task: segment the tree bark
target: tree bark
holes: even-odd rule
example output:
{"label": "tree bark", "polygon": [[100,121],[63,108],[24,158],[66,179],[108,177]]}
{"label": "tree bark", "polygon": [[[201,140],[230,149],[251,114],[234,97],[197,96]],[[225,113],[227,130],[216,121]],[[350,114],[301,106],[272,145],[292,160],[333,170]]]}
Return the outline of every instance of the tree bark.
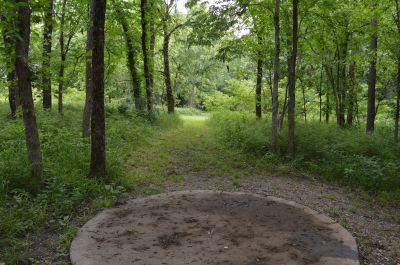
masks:
{"label": "tree bark", "polygon": [[86,50],[86,72],[85,95],[85,101],[83,113],[82,136],[85,137],[89,137],[90,133],[90,124],[92,112],[93,96],[93,91],[92,68],[92,63],[93,41],[93,11],[94,1],[97,0],[92,0],[89,9],[88,27],[87,31]]}
{"label": "tree bark", "polygon": [[52,43],[53,21],[53,0],[49,0],[47,5],[44,19],[43,40],[43,51],[42,74],[43,104],[43,109],[51,109],[52,105],[51,82],[51,57]]}
{"label": "tree bark", "polygon": [[89,175],[93,177],[104,177],[106,173],[105,136],[105,121],[104,98],[104,31],[106,7],[106,0],[95,0],[93,3],[93,48],[92,67],[93,77],[93,101],[91,123],[91,158]]}
{"label": "tree bark", "polygon": [[19,103],[19,96],[15,68],[15,55],[16,43],[15,38],[12,33],[12,30],[15,26],[15,16],[10,18],[4,18],[6,24],[3,33],[3,39],[5,47],[6,69],[8,92],[8,98],[12,120],[16,118],[17,110]]}
{"label": "tree bark", "polygon": [[[154,86],[154,76],[155,72],[154,67],[155,55],[156,35],[155,20],[154,16],[153,16],[150,21],[150,43],[149,47],[150,51],[150,60],[151,62],[149,66],[149,71],[150,87],[153,92]],[[154,4],[152,0],[152,10],[154,10]]]}
{"label": "tree bark", "polygon": [[258,50],[259,48],[257,59],[257,65],[256,84],[256,98],[255,96],[256,104],[256,116],[259,120],[262,116],[262,103],[261,105],[262,97],[262,87],[263,67],[263,61],[261,57],[262,55],[261,49],[262,47],[262,39],[259,35],[258,38]]}
{"label": "tree bark", "polygon": [[261,35],[258,33],[257,40],[257,46],[258,50],[257,53],[257,63],[256,84],[255,98],[256,104],[256,116],[259,120],[262,116],[262,103],[261,105],[262,97],[262,88],[263,68],[263,61],[262,57],[263,55],[262,50],[263,46],[262,39]]}
{"label": "tree bark", "polygon": [[133,90],[133,94],[135,105],[135,109],[138,111],[142,110],[141,99],[141,93],[140,80],[137,72],[136,61],[136,53],[133,40],[130,34],[129,30],[129,26],[127,21],[120,7],[116,7],[118,14],[118,19],[122,27],[124,36],[126,41],[127,51],[127,59],[128,67],[130,71]]}
{"label": "tree bark", "polygon": [[400,57],[398,57],[397,60],[397,71],[396,90],[396,101],[395,120],[394,141],[396,143],[400,142],[399,141],[399,128],[400,110]]}
{"label": "tree bark", "polygon": [[168,24],[167,18],[164,18],[163,25],[164,36],[163,47],[163,52],[164,74],[164,78],[166,89],[167,101],[168,113],[174,113],[174,96],[172,88],[170,72],[169,53],[169,46],[170,36],[167,27],[167,22]]}
{"label": "tree bark", "polygon": [[340,47],[338,52],[339,56],[338,65],[337,97],[338,101],[338,111],[339,111],[337,115],[338,119],[338,125],[343,128],[345,125],[346,100],[347,88],[347,79],[346,75],[347,63],[348,44],[350,39],[350,33],[346,30],[345,35],[341,44],[340,42]]}
{"label": "tree bark", "polygon": [[290,63],[289,76],[288,81],[289,85],[288,90],[289,88],[288,116],[288,143],[287,152],[290,157],[294,157],[295,153],[295,104],[296,96],[295,98],[296,86],[296,71],[298,36],[298,18],[299,0],[292,0],[293,8],[293,24],[292,47]]}
{"label": "tree bark", "polygon": [[305,89],[304,85],[302,81],[302,79],[298,80],[300,81],[302,93],[303,101],[303,112],[305,124],[307,121],[307,111],[306,104],[307,100],[305,94]]}
{"label": "tree bark", "polygon": [[43,168],[42,157],[34,107],[31,85],[30,72],[28,64],[28,59],[30,35],[30,9],[28,0],[19,1],[17,28],[20,38],[17,39],[16,44],[16,50],[15,67],[18,80],[18,85],[21,95],[23,118],[25,130],[25,134],[31,173],[36,185],[35,189],[38,190],[42,182]]}
{"label": "tree bark", "polygon": [[376,87],[377,72],[376,68],[377,58],[377,47],[378,43],[377,28],[377,21],[374,16],[371,20],[371,25],[373,32],[370,45],[371,55],[369,75],[368,88],[368,102],[367,119],[366,132],[373,132],[375,127],[375,114],[376,116],[375,109]]}
{"label": "tree bark", "polygon": [[327,77],[326,91],[326,95],[325,112],[325,121],[328,125],[330,118],[330,97],[329,88],[330,82],[329,84],[329,80]]}
{"label": "tree bark", "polygon": [[[396,91],[396,100],[395,119],[394,140],[396,144],[399,142],[399,129],[400,109],[400,54],[398,54],[397,57],[397,70]],[[396,23],[398,34],[399,37],[400,35],[400,9],[399,0],[395,0],[396,8]]]}
{"label": "tree bark", "polygon": [[65,65],[66,55],[65,48],[64,35],[65,15],[66,6],[67,0],[63,0],[61,13],[60,30],[60,36],[59,40],[60,44],[60,66],[58,79],[59,83],[58,92],[58,110],[59,114],[63,115],[63,97],[64,79]]}
{"label": "tree bark", "polygon": [[143,65],[145,81],[145,85],[147,104],[147,108],[148,112],[152,112],[152,94],[151,81],[150,64],[148,38],[148,0],[141,0],[141,22],[142,34],[141,38],[143,55]]}
{"label": "tree bark", "polygon": [[[355,71],[356,63],[354,58],[352,58],[352,61],[349,67],[349,97],[348,102],[347,123],[348,127],[352,127],[354,122],[355,103],[357,99],[356,83],[355,76]],[[356,56],[355,55],[354,49],[352,52],[352,57]]]}
{"label": "tree bark", "polygon": [[279,121],[279,128],[282,129],[285,115],[287,110],[288,93],[288,85],[290,84],[287,84],[285,90],[285,94],[284,103],[282,109],[282,110]]}
{"label": "tree bark", "polygon": [[272,123],[271,144],[271,148],[272,152],[277,153],[278,149],[278,129],[279,125],[278,116],[279,101],[278,97],[279,93],[278,88],[279,90],[280,68],[280,0],[275,0],[274,11],[274,28],[275,42],[274,65],[273,91],[272,94]]}
{"label": "tree bark", "polygon": [[319,121],[321,124],[322,120],[322,90],[323,74],[323,69],[321,66],[320,81],[318,90],[319,98]]}

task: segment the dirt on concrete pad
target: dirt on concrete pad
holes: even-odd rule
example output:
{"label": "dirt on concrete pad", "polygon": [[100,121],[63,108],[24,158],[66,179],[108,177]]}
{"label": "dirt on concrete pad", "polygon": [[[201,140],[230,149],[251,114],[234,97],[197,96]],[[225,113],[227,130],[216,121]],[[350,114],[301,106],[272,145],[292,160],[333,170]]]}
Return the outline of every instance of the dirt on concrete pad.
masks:
{"label": "dirt on concrete pad", "polygon": [[129,201],[125,204],[116,208],[103,211],[85,225],[71,245],[71,260],[79,265],[110,264],[116,265],[137,264],[145,265],[216,264],[248,265],[255,264],[273,265],[286,264],[319,264],[332,265],[336,264],[351,265],[359,264],[356,244],[352,236],[342,227],[330,219],[298,204],[273,197],[267,197],[244,193],[237,193],[201,191],[167,193]]}

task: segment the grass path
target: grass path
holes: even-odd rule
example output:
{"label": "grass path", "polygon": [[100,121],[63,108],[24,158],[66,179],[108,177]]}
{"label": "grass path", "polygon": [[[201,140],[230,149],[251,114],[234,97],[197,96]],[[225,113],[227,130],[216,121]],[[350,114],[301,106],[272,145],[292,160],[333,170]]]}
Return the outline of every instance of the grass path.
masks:
{"label": "grass path", "polygon": [[242,191],[275,196],[295,201],[327,215],[338,221],[356,237],[359,247],[361,264],[381,264],[400,265],[400,214],[398,210],[383,207],[362,192],[339,186],[294,172],[284,165],[270,165],[264,160],[224,148],[217,143],[212,130],[207,124],[207,116],[182,116],[182,125],[169,131],[163,132],[154,139],[132,152],[126,159],[126,177],[125,181],[133,190],[134,196],[140,196],[168,191],[201,189],[235,191]]}
{"label": "grass path", "polygon": [[208,116],[182,116],[182,126],[163,133],[158,137],[152,141],[136,150],[127,158],[126,165],[126,181],[134,190],[140,193],[152,193],[164,190],[168,182],[183,182],[190,178],[194,177],[204,180],[214,180],[216,187],[224,182],[230,181],[232,185],[239,185],[240,178],[253,176],[255,172],[265,172],[265,166],[256,163],[261,160],[246,156],[240,153],[225,149],[217,144],[212,131],[207,125]]}

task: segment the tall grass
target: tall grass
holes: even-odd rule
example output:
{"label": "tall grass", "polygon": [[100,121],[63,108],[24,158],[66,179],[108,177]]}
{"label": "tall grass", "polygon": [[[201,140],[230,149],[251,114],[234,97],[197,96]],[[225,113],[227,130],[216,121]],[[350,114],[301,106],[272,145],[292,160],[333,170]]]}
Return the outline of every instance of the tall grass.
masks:
{"label": "tall grass", "polygon": [[[296,157],[293,163],[296,168],[314,173],[329,179],[336,180],[342,183],[364,188],[368,191],[379,194],[384,199],[393,202],[400,202],[400,146],[393,143],[391,128],[378,127],[374,134],[366,134],[364,128],[341,129],[333,124],[326,124],[312,121],[307,123],[301,122],[296,123]],[[272,156],[270,152],[270,143],[271,123],[269,119],[256,120],[253,115],[235,112],[214,113],[210,122],[215,129],[220,141],[229,146],[251,153],[266,157],[266,164]],[[274,157],[283,163],[286,159],[285,154],[287,142],[287,129],[285,125],[278,137],[279,155]]]}
{"label": "tall grass", "polygon": [[126,109],[122,109],[111,105],[106,108],[107,146],[107,178],[99,180],[87,177],[90,153],[90,143],[88,139],[81,139],[81,119],[82,107],[78,104],[65,105],[65,112],[63,117],[59,116],[55,110],[51,112],[43,111],[37,108],[39,131],[44,163],[44,185],[40,193],[35,196],[31,195],[31,185],[28,167],[24,133],[21,119],[13,120],[7,118],[8,106],[1,103],[0,108],[0,182],[0,263],[13,264],[28,262],[27,252],[31,243],[28,238],[29,234],[34,233],[46,226],[55,227],[54,229],[67,229],[71,221],[90,203],[92,209],[112,206],[118,195],[126,189],[120,181],[124,173],[123,161],[128,151],[144,142],[149,140],[158,130],[166,129],[177,124],[179,119],[170,115],[159,115],[149,120]]}

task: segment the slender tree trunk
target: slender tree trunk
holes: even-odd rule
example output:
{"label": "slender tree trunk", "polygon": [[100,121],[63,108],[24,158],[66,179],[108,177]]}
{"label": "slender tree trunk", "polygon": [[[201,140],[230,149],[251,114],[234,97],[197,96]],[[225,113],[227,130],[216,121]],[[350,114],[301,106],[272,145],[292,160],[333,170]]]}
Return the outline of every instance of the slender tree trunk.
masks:
{"label": "slender tree trunk", "polygon": [[303,102],[303,107],[304,121],[307,122],[307,114],[306,103],[305,88],[303,83],[301,79],[300,80],[301,88],[302,92]]}
{"label": "slender tree trunk", "polygon": [[279,125],[278,116],[279,100],[278,96],[280,73],[280,0],[275,0],[274,11],[274,30],[275,42],[274,65],[274,76],[273,81],[272,104],[272,123],[271,144],[271,148],[272,152],[277,153],[278,151],[278,129]]}
{"label": "slender tree trunk", "polygon": [[366,128],[367,132],[373,132],[375,125],[375,114],[376,116],[375,109],[376,87],[377,69],[376,71],[377,55],[377,47],[378,43],[377,28],[377,21],[374,16],[371,21],[371,24],[373,32],[371,39],[370,48],[371,52],[370,69],[369,73],[368,92],[368,101],[367,120],[367,124]]}
{"label": "slender tree trunk", "polygon": [[51,58],[52,42],[53,20],[53,0],[49,0],[47,5],[44,19],[43,40],[43,48],[42,77],[43,99],[43,109],[51,109],[52,105],[51,82]]}
{"label": "slender tree trunk", "polygon": [[[396,90],[397,94],[396,101],[395,120],[394,141],[397,144],[399,141],[399,129],[400,109],[400,54],[398,54],[397,59],[397,71]],[[400,9],[399,0],[395,0],[396,8],[396,24],[398,32],[398,38],[399,40],[400,32]]]}
{"label": "slender tree trunk", "polygon": [[257,65],[256,84],[256,99],[255,97],[256,103],[256,116],[259,120],[262,116],[262,103],[261,105],[262,97],[262,87],[263,67],[263,62],[262,57],[263,55],[261,50],[262,48],[262,37],[258,35],[258,50],[257,55],[258,53],[257,60]]}
{"label": "slender tree trunk", "polygon": [[[154,69],[155,55],[156,35],[155,23],[155,19],[152,15],[152,17],[150,21],[150,60],[151,62],[149,66],[149,70],[150,74],[149,76],[150,80],[150,85],[152,91],[154,88],[154,76],[155,72]],[[152,10],[154,10],[154,4],[152,0]]]}
{"label": "slender tree trunk", "polygon": [[329,81],[327,78],[326,91],[326,95],[325,116],[325,121],[328,125],[330,118],[330,100],[329,85],[330,87],[329,82]]}
{"label": "slender tree trunk", "polygon": [[58,81],[59,79],[58,98],[58,110],[59,114],[63,115],[63,94],[64,80],[65,64],[66,56],[64,38],[65,15],[65,13],[67,0],[63,0],[62,9],[61,19],[60,24],[60,36],[59,40],[60,44],[60,65],[59,74]]}
{"label": "slender tree trunk", "polygon": [[6,73],[7,77],[8,93],[8,98],[10,109],[11,114],[11,118],[16,119],[17,108],[19,104],[19,96],[15,68],[15,55],[16,43],[15,39],[12,34],[11,30],[15,27],[15,17],[9,19],[5,18],[6,24],[5,28],[3,32],[3,39],[5,47],[6,68],[7,69]]}
{"label": "slender tree trunk", "polygon": [[7,75],[8,90],[8,99],[11,113],[11,117],[12,119],[16,119],[17,115],[17,111],[19,103],[19,96],[17,82],[17,76],[15,70],[11,70]]}
{"label": "slender tree trunk", "polygon": [[133,90],[133,94],[135,103],[135,109],[138,111],[142,110],[141,101],[141,93],[140,80],[137,72],[136,61],[136,52],[134,46],[134,42],[129,32],[129,26],[127,21],[120,7],[116,7],[118,14],[118,19],[122,27],[126,42],[127,48],[127,57],[128,67],[130,71]]}
{"label": "slender tree trunk", "polygon": [[147,104],[147,108],[148,112],[152,112],[152,95],[151,82],[150,63],[148,43],[148,0],[141,0],[141,22],[142,34],[141,38],[143,55],[143,64],[145,80],[145,84]]}
{"label": "slender tree trunk", "polygon": [[166,89],[167,99],[168,113],[174,113],[174,97],[172,88],[170,72],[169,53],[169,44],[170,38],[167,27],[167,21],[168,20],[164,19],[163,24],[164,35],[163,48],[163,53],[164,73],[164,78]]}
{"label": "slender tree trunk", "polygon": [[21,95],[23,118],[25,129],[26,142],[32,177],[36,183],[36,192],[41,185],[43,172],[42,157],[37,126],[31,87],[30,74],[28,63],[28,59],[30,35],[30,9],[28,0],[19,1],[17,29],[20,37],[16,42],[16,52],[15,67],[18,80],[18,85]]}
{"label": "slender tree trunk", "polygon": [[397,94],[396,99],[395,121],[394,140],[395,144],[399,142],[399,128],[400,110],[400,57],[398,58],[397,59],[397,71],[396,90]]}
{"label": "slender tree trunk", "polygon": [[93,96],[93,91],[92,68],[92,63],[93,41],[93,11],[94,1],[97,0],[92,0],[89,9],[88,27],[87,31],[86,50],[86,72],[85,95],[85,103],[84,105],[83,116],[82,133],[83,137],[89,137],[90,133],[90,124],[92,112]]}
{"label": "slender tree trunk", "polygon": [[105,137],[105,121],[104,98],[104,31],[106,7],[106,0],[95,0],[93,3],[93,46],[92,69],[93,75],[93,102],[91,122],[91,158],[89,175],[93,177],[104,177],[106,173]]}
{"label": "slender tree trunk", "polygon": [[285,94],[284,103],[282,109],[282,110],[279,121],[279,128],[282,129],[285,115],[287,110],[288,93],[288,85],[287,83],[285,90]]}
{"label": "slender tree trunk", "polygon": [[323,74],[323,68],[321,67],[320,81],[319,85],[319,89],[318,93],[319,95],[319,121],[321,124],[322,120],[322,90]]}
{"label": "slender tree trunk", "polygon": [[297,56],[298,34],[298,18],[299,0],[292,0],[293,8],[293,35],[291,56],[288,82],[289,82],[289,91],[288,114],[288,125],[289,123],[288,132],[288,143],[287,152],[290,157],[294,157],[295,151],[295,104],[296,96],[295,98],[296,86],[296,66]]}
{"label": "slender tree trunk", "polygon": [[[352,61],[349,67],[349,96],[348,103],[347,122],[348,126],[351,127],[353,126],[354,116],[355,103],[357,96],[356,86],[355,73],[355,63],[356,65],[354,58],[352,58]],[[355,53],[353,49],[352,53],[352,57],[354,57]]]}
{"label": "slender tree trunk", "polygon": [[333,75],[333,71],[332,67],[328,67],[325,63],[324,65],[328,80],[328,84],[327,89],[328,87],[327,94],[327,108],[328,106],[327,112],[328,116],[326,118],[327,123],[329,122],[330,110],[330,99],[329,86],[333,87],[332,88],[333,95],[335,100],[335,109],[337,121],[338,125],[339,123],[339,103],[337,87],[337,80],[336,82]]}
{"label": "slender tree trunk", "polygon": [[345,125],[346,100],[347,88],[347,75],[346,77],[347,61],[348,45],[350,38],[350,32],[346,31],[343,43],[341,43],[341,46],[339,50],[340,55],[339,66],[338,64],[339,69],[338,74],[339,78],[338,79],[338,91],[339,107],[338,122],[339,126],[343,128]]}
{"label": "slender tree trunk", "polygon": [[63,53],[61,56],[61,63],[59,73],[59,78],[58,97],[58,110],[59,114],[63,115],[63,96],[64,82],[65,64],[65,57]]}

